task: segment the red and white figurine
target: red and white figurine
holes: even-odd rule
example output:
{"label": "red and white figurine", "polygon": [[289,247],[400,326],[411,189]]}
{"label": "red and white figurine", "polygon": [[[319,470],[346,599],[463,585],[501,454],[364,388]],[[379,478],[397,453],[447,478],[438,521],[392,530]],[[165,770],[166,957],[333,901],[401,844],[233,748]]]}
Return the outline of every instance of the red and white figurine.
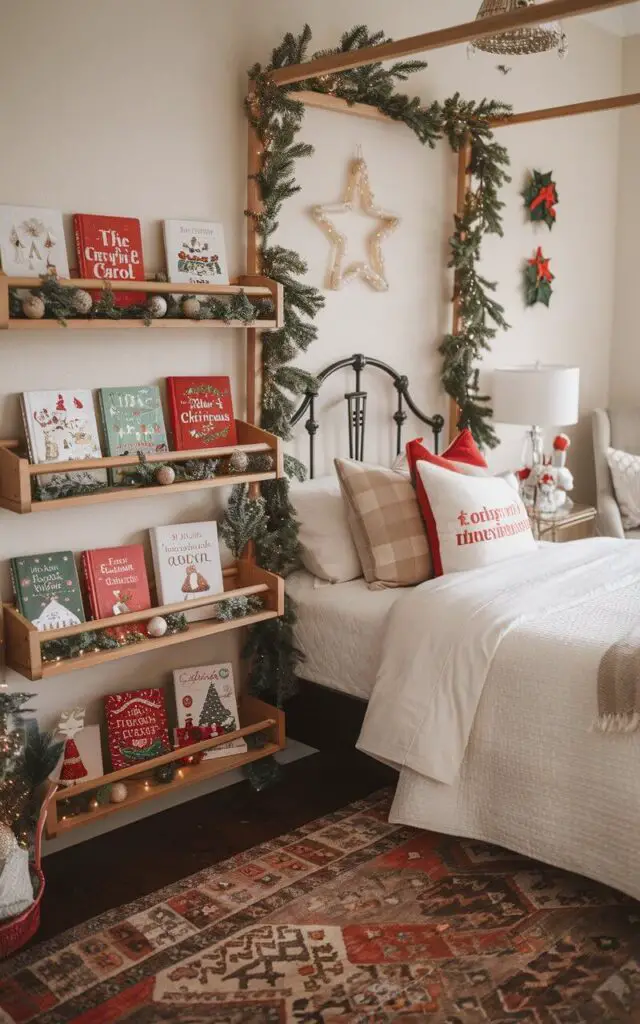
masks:
{"label": "red and white figurine", "polygon": [[60,785],[67,786],[74,785],[89,774],[79,752],[75,737],[84,727],[85,707],[79,706],[62,712],[57,731],[65,738],[65,742],[61,769],[58,781]]}

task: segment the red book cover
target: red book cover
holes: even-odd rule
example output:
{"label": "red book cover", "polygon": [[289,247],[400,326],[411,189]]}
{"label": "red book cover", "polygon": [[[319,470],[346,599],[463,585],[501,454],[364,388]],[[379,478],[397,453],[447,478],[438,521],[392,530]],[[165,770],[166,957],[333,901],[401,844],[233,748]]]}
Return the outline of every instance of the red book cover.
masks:
{"label": "red book cover", "polygon": [[105,699],[105,713],[112,770],[116,771],[127,766],[159,756],[170,749],[164,694],[159,687],[108,695]]}
{"label": "red book cover", "polygon": [[92,617],[96,619],[106,618],[152,607],[145,563],[143,546],[139,544],[87,551],[82,553],[82,566],[85,578]]}
{"label": "red book cover", "polygon": [[168,377],[167,384],[175,450],[186,450],[229,446],[237,443],[236,431],[229,377],[196,377]]}
{"label": "red book cover", "polygon": [[[138,219],[112,216],[75,214],[73,219],[79,272],[81,277],[114,283],[130,280],[145,280],[140,223]],[[115,291],[113,295],[116,306],[127,307],[136,304],[143,304],[146,300],[146,294]],[[95,302],[99,299],[101,292],[91,294]]]}

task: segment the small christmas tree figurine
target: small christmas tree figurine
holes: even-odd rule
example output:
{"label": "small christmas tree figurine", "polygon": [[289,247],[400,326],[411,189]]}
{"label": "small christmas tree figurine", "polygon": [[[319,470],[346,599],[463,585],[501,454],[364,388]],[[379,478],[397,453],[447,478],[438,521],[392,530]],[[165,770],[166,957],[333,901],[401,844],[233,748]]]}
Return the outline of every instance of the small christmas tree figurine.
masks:
{"label": "small christmas tree figurine", "polygon": [[215,682],[211,682],[199,718],[199,726],[213,726],[218,725],[226,732],[233,731],[236,727],[236,723],[233,715],[223,704],[218,693]]}
{"label": "small christmas tree figurine", "polygon": [[59,784],[65,786],[72,785],[88,775],[87,770],[80,755],[75,738],[76,734],[84,728],[85,707],[78,707],[62,712],[58,726],[58,730],[65,738],[63,758],[59,780]]}

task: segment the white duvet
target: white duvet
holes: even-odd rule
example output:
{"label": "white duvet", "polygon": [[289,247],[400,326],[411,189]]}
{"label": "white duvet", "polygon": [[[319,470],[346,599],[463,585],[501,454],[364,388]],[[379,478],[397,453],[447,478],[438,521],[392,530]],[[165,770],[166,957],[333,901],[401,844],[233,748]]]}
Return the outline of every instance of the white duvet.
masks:
{"label": "white duvet", "polygon": [[360,749],[402,769],[391,820],[490,841],[604,881],[640,898],[640,733],[605,735],[591,729],[597,710],[597,668],[606,649],[640,621],[640,543],[601,539],[540,547],[536,552],[492,567],[444,577],[420,586],[397,601],[388,614],[381,666],[358,744]]}

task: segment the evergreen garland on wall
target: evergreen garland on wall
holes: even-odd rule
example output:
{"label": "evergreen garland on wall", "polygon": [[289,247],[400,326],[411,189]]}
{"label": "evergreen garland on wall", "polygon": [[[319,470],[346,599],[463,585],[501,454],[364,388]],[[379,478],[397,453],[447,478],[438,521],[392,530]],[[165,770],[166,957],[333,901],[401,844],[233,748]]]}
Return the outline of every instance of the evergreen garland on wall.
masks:
{"label": "evergreen garland on wall", "polygon": [[[397,91],[397,84],[427,66],[423,61],[403,60],[387,68],[377,63],[280,88],[270,78],[273,70],[312,59],[308,52],[312,32],[307,24],[298,37],[288,32],[266,67],[256,64],[250,71],[253,90],[246,103],[246,113],[263,150],[262,165],[255,178],[262,206],[260,213],[248,211],[259,235],[262,273],[284,285],[284,327],[263,335],[263,386],[261,426],[286,440],[291,440],[290,418],[296,406],[295,396],[302,395],[313,381],[309,374],[290,363],[314,341],[318,332],[312,321],[325,303],[320,291],[300,281],[308,268],[298,253],[274,243],[283,204],[300,189],[295,180],[295,160],[312,155],[313,147],[298,140],[306,108],[290,94],[303,89],[330,93],[352,103],[366,103],[406,125],[431,149],[445,136],[455,152],[471,143],[471,182],[462,216],[456,217],[449,265],[455,270],[461,329],[445,338],[441,346],[443,387],[460,407],[460,426],[468,426],[482,446],[493,447],[498,441],[490,423],[489,399],[477,392],[477,361],[499,328],[505,328],[504,311],[491,295],[496,286],[477,273],[482,240],[486,233],[502,234],[500,188],[507,180],[508,152],[493,139],[489,120],[508,116],[510,108],[498,101],[464,102],[458,94],[445,102],[424,106],[420,100]],[[300,656],[293,643],[294,611],[288,603],[284,617],[257,625],[251,632],[247,652],[253,659],[251,686],[253,693],[270,695],[280,706],[295,690],[295,678]],[[257,561],[269,570],[286,575],[298,562],[297,526],[286,479],[263,486],[267,521],[256,538]],[[311,56],[351,51],[389,41],[383,32],[372,33],[361,24],[343,35],[338,48]],[[305,469],[290,456],[286,461],[287,474],[303,477]]]}

